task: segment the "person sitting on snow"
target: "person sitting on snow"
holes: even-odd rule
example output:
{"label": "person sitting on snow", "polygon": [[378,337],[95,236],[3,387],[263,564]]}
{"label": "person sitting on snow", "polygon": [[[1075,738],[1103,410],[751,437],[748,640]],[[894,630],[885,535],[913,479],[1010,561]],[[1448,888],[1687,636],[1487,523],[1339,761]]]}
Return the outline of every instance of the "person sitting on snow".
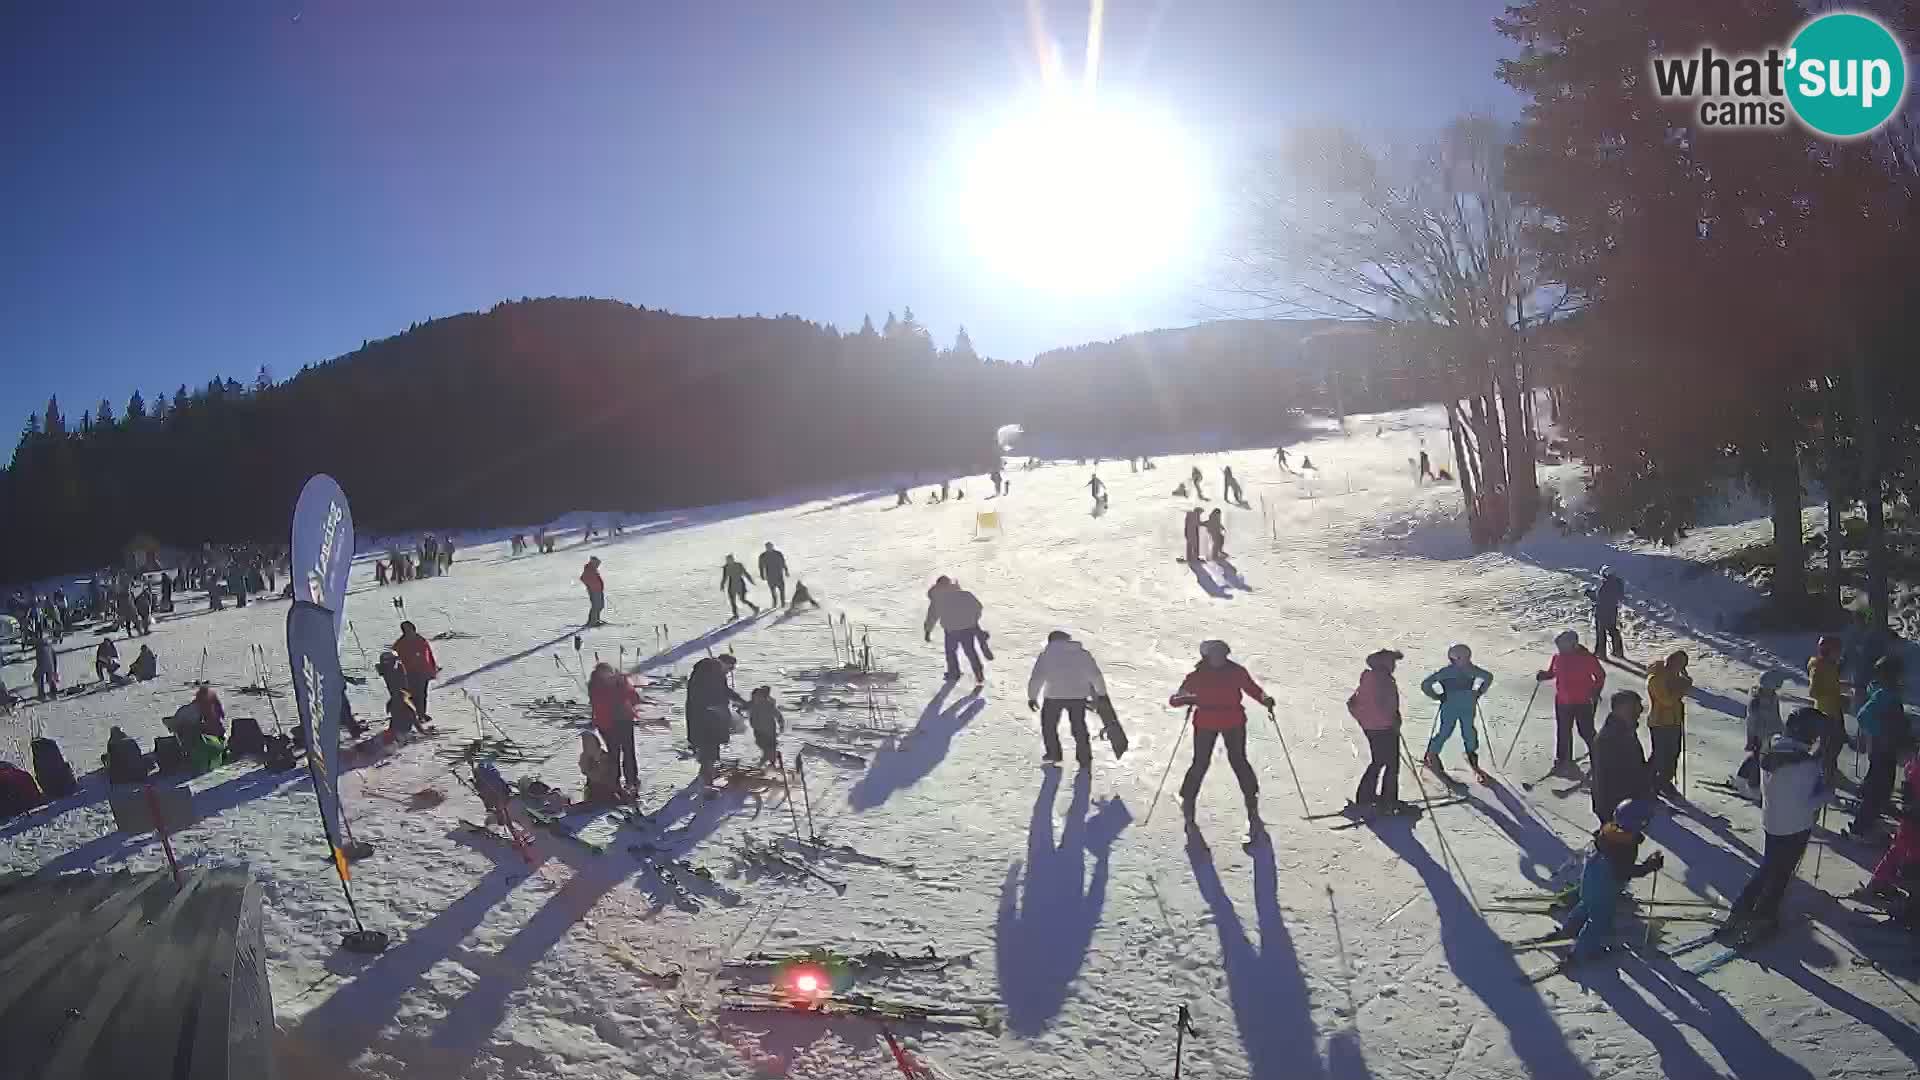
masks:
{"label": "person sitting on snow", "polygon": [[138,654],[129,668],[129,674],[136,680],[147,681],[157,677],[157,656],[148,645],[143,644]]}
{"label": "person sitting on snow", "polygon": [[817,600],[812,595],[803,582],[797,582],[788,606],[790,611],[798,610],[804,604],[808,604],[817,609],[821,606]]}
{"label": "person sitting on snow", "polygon": [[1576,938],[1569,963],[1583,962],[1605,951],[1613,935],[1614,919],[1622,892],[1633,879],[1657,872],[1664,864],[1664,854],[1657,852],[1645,861],[1635,862],[1653,811],[1651,798],[1633,798],[1622,801],[1612,812],[1612,820],[1597,830],[1586,854],[1579,885],[1578,901],[1561,927]]}

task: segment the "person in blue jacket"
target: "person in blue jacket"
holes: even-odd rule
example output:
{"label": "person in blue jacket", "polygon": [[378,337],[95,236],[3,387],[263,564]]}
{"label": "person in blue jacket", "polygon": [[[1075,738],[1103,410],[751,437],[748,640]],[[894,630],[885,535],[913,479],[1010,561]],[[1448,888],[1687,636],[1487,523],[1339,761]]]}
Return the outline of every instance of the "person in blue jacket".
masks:
{"label": "person in blue jacket", "polygon": [[1587,851],[1579,883],[1578,902],[1562,925],[1563,932],[1576,938],[1568,963],[1578,963],[1604,952],[1613,937],[1614,919],[1621,893],[1634,878],[1657,872],[1664,864],[1664,854],[1657,852],[1644,861],[1635,862],[1654,808],[1651,799],[1631,798],[1622,801],[1612,814],[1612,820],[1597,830]]}
{"label": "person in blue jacket", "polygon": [[1457,726],[1461,732],[1461,739],[1469,765],[1481,782],[1490,782],[1490,778],[1479,765],[1478,754],[1479,739],[1475,723],[1478,701],[1492,683],[1492,674],[1473,664],[1470,646],[1456,643],[1448,649],[1448,665],[1425,678],[1420,685],[1426,695],[1440,703],[1437,728],[1428,745],[1423,764],[1451,785],[1453,781],[1446,773],[1438,755]]}
{"label": "person in blue jacket", "polygon": [[1872,680],[1864,703],[1854,717],[1868,755],[1869,767],[1859,789],[1859,809],[1847,832],[1856,837],[1870,836],[1878,827],[1880,816],[1892,792],[1898,759],[1909,739],[1909,727],[1901,695],[1902,663],[1896,654],[1880,656],[1873,666]]}

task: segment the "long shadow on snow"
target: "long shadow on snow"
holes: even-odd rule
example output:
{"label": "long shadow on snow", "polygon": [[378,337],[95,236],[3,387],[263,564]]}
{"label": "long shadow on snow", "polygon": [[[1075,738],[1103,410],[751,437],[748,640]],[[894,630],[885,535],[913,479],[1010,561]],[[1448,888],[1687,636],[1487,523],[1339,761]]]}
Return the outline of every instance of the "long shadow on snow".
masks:
{"label": "long shadow on snow", "polygon": [[439,688],[443,690],[462,683],[474,677],[527,658],[543,650],[570,640],[578,631],[569,629],[555,638],[536,644],[518,652],[501,657],[474,668],[440,681]]}
{"label": "long shadow on snow", "polygon": [[[1057,846],[1053,834],[1053,808],[1060,782],[1060,769],[1047,769],[1030,819],[1025,865],[1011,864],[1002,887],[995,942],[1000,994],[1007,1008],[1009,1030],[1020,1036],[1039,1036],[1058,1015],[1083,964],[1103,911],[1112,844],[1133,819],[1122,801],[1110,798],[1089,820],[1092,769],[1083,767],[1076,773],[1071,800]],[[1090,882],[1086,877],[1085,854],[1091,847],[1095,862]]]}
{"label": "long shadow on snow", "polygon": [[[1659,1056],[1660,1075],[1671,1077],[1720,1076],[1720,1069],[1706,1060],[1683,1035],[1675,1022],[1691,1027],[1719,1053],[1734,1076],[1770,1080],[1812,1079],[1809,1071],[1773,1047],[1765,1036],[1755,1030],[1738,1010],[1666,959],[1656,966],[1637,958],[1624,960],[1618,967],[1604,963],[1593,966],[1581,979],[1581,984],[1598,995],[1633,1032],[1648,1041]],[[1623,976],[1628,969],[1636,974],[1634,981],[1660,1003],[1665,1013],[1627,983]],[[1683,990],[1678,982],[1690,982],[1702,993]]]}
{"label": "long shadow on snow", "polygon": [[[1203,843],[1189,842],[1187,852],[1198,889],[1212,912],[1236,1026],[1253,1078],[1308,1078],[1329,1076],[1328,1066],[1313,1053],[1317,1040],[1309,988],[1277,899],[1277,870],[1270,842],[1251,848],[1253,897],[1259,941],[1253,943]],[[1337,1058],[1340,1080],[1371,1076],[1354,1036],[1329,1043],[1328,1058]]]}
{"label": "long shadow on snow", "polygon": [[1507,1029],[1511,1047],[1530,1076],[1562,1078],[1590,1076],[1587,1069],[1572,1052],[1551,1011],[1540,998],[1537,987],[1523,982],[1521,968],[1510,948],[1477,913],[1450,872],[1436,861],[1410,830],[1389,827],[1375,830],[1381,841],[1419,874],[1428,890],[1440,921],[1441,943],[1451,971]]}
{"label": "long shadow on snow", "polygon": [[704,653],[713,646],[756,625],[765,612],[771,610],[763,608],[762,612],[743,618],[729,621],[697,637],[640,661],[627,670],[632,673],[643,672],[652,668],[676,663],[690,656]]}
{"label": "long shadow on snow", "polygon": [[1254,592],[1253,588],[1249,585],[1237,569],[1224,557],[1216,557],[1215,561],[1221,569],[1226,586],[1245,592]]}
{"label": "long shadow on snow", "polygon": [[1686,869],[1681,881],[1696,895],[1717,896],[1729,902],[1744,888],[1760,858],[1750,847],[1729,836],[1718,837],[1737,845],[1737,850],[1716,843],[1683,826],[1681,817],[1656,815],[1648,828],[1647,837],[1659,848],[1672,853],[1684,861]]}
{"label": "long shadow on snow", "polygon": [[1573,858],[1574,853],[1565,840],[1539,817],[1517,796],[1502,784],[1495,784],[1490,789],[1506,811],[1506,815],[1496,813],[1491,806],[1479,799],[1470,799],[1468,804],[1503,831],[1515,844],[1525,858],[1519,870],[1528,881],[1541,888],[1552,888],[1556,874]]}
{"label": "long shadow on snow", "polygon": [[1218,599],[1231,599],[1232,595],[1229,589],[1217,583],[1201,561],[1196,560],[1188,564],[1190,570],[1193,574],[1196,582],[1203,590],[1211,596]]}
{"label": "long shadow on snow", "polygon": [[955,684],[948,682],[927,703],[914,728],[899,739],[890,749],[884,743],[875,753],[868,771],[848,790],[850,809],[859,812],[878,807],[894,794],[927,777],[949,751],[953,739],[986,704],[977,687],[947,707],[945,700]]}

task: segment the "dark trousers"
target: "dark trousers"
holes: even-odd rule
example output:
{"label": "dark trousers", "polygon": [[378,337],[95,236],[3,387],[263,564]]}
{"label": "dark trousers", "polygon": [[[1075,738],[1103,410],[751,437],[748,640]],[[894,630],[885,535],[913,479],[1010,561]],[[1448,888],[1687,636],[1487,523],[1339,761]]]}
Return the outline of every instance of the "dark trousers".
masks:
{"label": "dark trousers", "polygon": [[1655,794],[1660,793],[1674,786],[1682,753],[1683,727],[1662,727],[1648,728],[1651,745],[1651,766],[1655,776]]}
{"label": "dark trousers", "polygon": [[1555,764],[1570,764],[1575,756],[1572,741],[1575,730],[1586,744],[1590,756],[1596,732],[1595,725],[1596,704],[1556,703],[1555,708],[1556,730]]}
{"label": "dark trousers", "polygon": [[586,622],[589,626],[598,625],[601,621],[601,617],[604,607],[604,591],[589,590],[589,609]]}
{"label": "dark trousers", "polygon": [[1363,773],[1353,801],[1357,804],[1370,804],[1379,801],[1398,803],[1398,787],[1400,763],[1400,741],[1398,729],[1391,728],[1381,730],[1363,729],[1371,754],[1370,762]]}
{"label": "dark trousers", "polygon": [[1207,729],[1196,729],[1194,733],[1194,755],[1192,763],[1186,773],[1180,790],[1183,799],[1195,798],[1208,770],[1216,742],[1224,741],[1228,760],[1238,779],[1242,794],[1250,798],[1258,793],[1258,781],[1246,754],[1247,729],[1243,725],[1222,731]]}
{"label": "dark trousers", "polygon": [[958,654],[963,648],[976,679],[983,679],[983,665],[978,651],[977,642],[979,632],[977,628],[969,628],[961,630],[945,632],[944,645],[948,679],[957,679],[960,675]]}
{"label": "dark trousers", "polygon": [[1596,614],[1595,625],[1595,652],[1602,657],[1606,656],[1609,643],[1611,644],[1612,655],[1618,658],[1624,658],[1624,649],[1622,636],[1618,624],[1617,615],[1610,620]]}
{"label": "dark trousers", "polygon": [[416,675],[409,673],[407,677],[409,694],[416,714],[421,721],[430,721],[427,709],[427,698],[429,678],[423,675]]}
{"label": "dark trousers", "polygon": [[1785,893],[1796,874],[1798,866],[1810,839],[1811,830],[1787,835],[1766,834],[1763,858],[1758,868],[1731,908],[1732,914],[1776,918]]}
{"label": "dark trousers", "polygon": [[1893,790],[1897,760],[1896,753],[1876,751],[1868,753],[1868,770],[1859,787],[1859,807],[1852,824],[1853,830],[1864,831],[1876,826]]}
{"label": "dark trousers", "polygon": [[1198,532],[1186,535],[1186,552],[1185,559],[1189,562],[1199,562],[1199,543]]}
{"label": "dark trousers", "polygon": [[748,598],[743,585],[737,590],[729,590],[728,597],[732,614],[737,619],[739,614],[739,603],[745,603],[757,613],[760,609]]}
{"label": "dark trousers", "polygon": [[606,735],[609,753],[615,760],[616,772],[624,778],[630,788],[637,786],[637,761],[635,745],[635,723],[631,718],[615,720],[613,733]]}
{"label": "dark trousers", "polygon": [[787,600],[784,578],[768,577],[765,582],[769,589],[770,599],[770,606],[777,606],[786,604]]}
{"label": "dark trousers", "polygon": [[1823,712],[1824,721],[1820,747],[1821,756],[1826,770],[1831,773],[1837,771],[1840,754],[1846,747],[1847,740],[1844,715],[1828,716]]}
{"label": "dark trousers", "polygon": [[1062,756],[1062,748],[1059,737],[1058,724],[1062,711],[1067,715],[1070,732],[1076,744],[1076,759],[1084,763],[1091,760],[1090,735],[1086,721],[1087,703],[1084,699],[1059,699],[1047,698],[1042,703],[1040,715],[1044,754],[1047,760],[1058,761]]}

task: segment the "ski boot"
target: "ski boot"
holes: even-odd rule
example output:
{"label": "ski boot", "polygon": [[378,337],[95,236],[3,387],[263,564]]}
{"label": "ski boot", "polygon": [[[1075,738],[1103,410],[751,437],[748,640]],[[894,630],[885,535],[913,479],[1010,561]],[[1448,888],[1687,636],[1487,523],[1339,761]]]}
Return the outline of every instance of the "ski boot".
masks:
{"label": "ski boot", "polygon": [[1451,776],[1445,769],[1436,752],[1429,750],[1423,758],[1421,764],[1430,772],[1452,793],[1457,794],[1465,790],[1465,785]]}
{"label": "ski boot", "polygon": [[1242,846],[1250,847],[1261,843],[1266,837],[1266,826],[1260,815],[1257,792],[1245,795],[1245,806],[1247,814],[1247,827],[1246,834],[1242,839]]}
{"label": "ski boot", "polygon": [[1489,785],[1493,784],[1493,778],[1480,765],[1477,753],[1468,753],[1466,757],[1470,767],[1478,782],[1484,785]]}

